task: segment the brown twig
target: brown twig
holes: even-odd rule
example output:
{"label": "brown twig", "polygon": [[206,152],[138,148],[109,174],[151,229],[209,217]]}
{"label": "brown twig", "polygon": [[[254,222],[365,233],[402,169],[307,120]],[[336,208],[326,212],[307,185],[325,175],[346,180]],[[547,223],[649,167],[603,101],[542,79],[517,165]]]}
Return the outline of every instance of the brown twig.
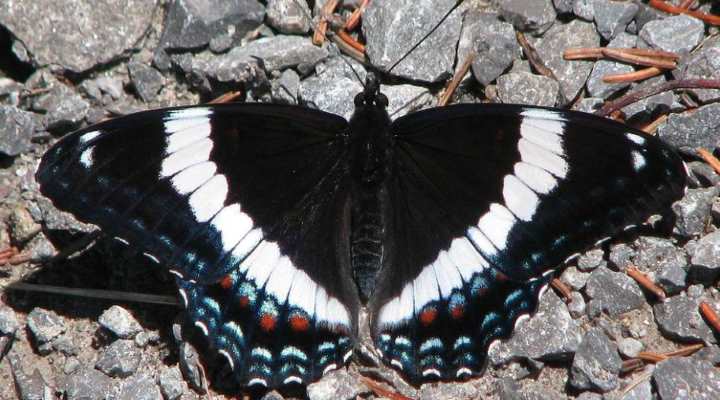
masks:
{"label": "brown twig", "polygon": [[338,4],[340,0],[330,0],[324,4],[320,11],[320,17],[319,21],[314,30],[312,41],[314,45],[322,45],[324,42],[326,37],[328,25],[328,18],[334,11]]}
{"label": "brown twig", "polygon": [[661,0],[650,0],[649,5],[650,6],[659,10],[665,12],[673,14],[686,14],[702,20],[707,23],[713,25],[720,25],[720,17],[712,15],[697,11],[686,9],[687,8],[678,7]]}
{"label": "brown twig", "polygon": [[358,8],[356,8],[348,19],[343,27],[345,30],[350,31],[354,30],[358,25],[360,23],[361,17],[367,7],[369,3],[369,0],[363,0],[363,1]]}
{"label": "brown twig", "polygon": [[633,266],[631,266],[626,269],[626,274],[632,278],[640,285],[647,290],[654,294],[658,299],[663,300],[667,297],[663,289],[659,287],[653,282],[643,273]]}
{"label": "brown twig", "polygon": [[711,152],[703,148],[697,148],[697,152],[702,159],[707,163],[720,175],[720,160],[714,156]]}
{"label": "brown twig", "polygon": [[361,43],[356,40],[351,36],[350,36],[346,30],[342,29],[337,31],[338,37],[343,41],[356,50],[361,53],[365,54],[365,46]]}
{"label": "brown twig", "polygon": [[[675,53],[652,49],[632,48],[610,48],[628,55],[673,60],[677,60],[681,57]],[[596,59],[606,57],[603,53],[604,50],[609,48],[595,47],[597,48],[569,48],[564,51],[564,59],[568,60],[587,59]]]}
{"label": "brown twig", "polygon": [[648,362],[655,363],[663,361],[669,358],[665,356],[665,355],[652,352],[639,352],[637,356],[637,358]]}
{"label": "brown twig", "polygon": [[717,333],[720,333],[720,318],[714,310],[709,304],[705,302],[701,302],[699,306],[699,310],[701,314],[713,328]]}
{"label": "brown twig", "polygon": [[337,35],[331,35],[330,38],[338,47],[343,53],[349,56],[362,63],[368,63],[364,52],[359,51],[351,45],[343,40]]}
{"label": "brown twig", "polygon": [[552,70],[549,69],[544,63],[537,52],[531,44],[527,40],[525,36],[522,32],[518,31],[516,33],[516,38],[523,50],[530,63],[537,72],[544,76],[557,80]]}
{"label": "brown twig", "polygon": [[608,83],[623,83],[639,81],[643,80],[662,74],[663,70],[659,68],[655,67],[650,67],[628,73],[615,74],[607,75],[603,77],[603,82]]}
{"label": "brown twig", "polygon": [[642,127],[640,129],[645,132],[649,134],[654,135],[659,126],[663,123],[668,119],[668,115],[664,114],[662,115],[661,115],[653,121]]}
{"label": "brown twig", "polygon": [[701,343],[691,345],[669,352],[663,353],[663,356],[668,357],[674,357],[687,356],[694,353],[699,350],[705,347],[705,345]]}
{"label": "brown twig", "polygon": [[656,94],[671,90],[680,89],[720,89],[720,79],[685,79],[681,80],[674,80],[666,82],[650,87],[644,88],[628,94],[614,101],[608,102],[595,112],[595,115],[606,116],[617,110],[620,110],[626,106],[633,103]]}
{"label": "brown twig", "polygon": [[396,392],[384,388],[377,382],[367,377],[361,376],[360,380],[374,392],[378,396],[387,398],[391,400],[413,400],[412,398],[408,397]]}
{"label": "brown twig", "polygon": [[624,360],[622,363],[620,371],[621,374],[626,374],[633,371],[641,368],[645,366],[645,362],[638,358],[630,358],[632,359]]}
{"label": "brown twig", "polygon": [[566,303],[570,302],[572,290],[563,282],[557,278],[553,278],[550,283],[553,288],[560,293]]}
{"label": "brown twig", "polygon": [[471,66],[477,55],[474,51],[473,53],[469,54],[459,69],[455,74],[440,98],[438,101],[437,106],[440,107],[447,105],[451,97],[457,88],[459,84],[463,78],[468,72]]}
{"label": "brown twig", "polygon": [[225,93],[208,102],[208,104],[220,104],[232,102],[232,101],[237,99],[238,98],[242,95],[242,91],[231,91],[226,93]]}
{"label": "brown twig", "polygon": [[616,60],[637,65],[640,65],[665,69],[675,69],[677,66],[676,62],[667,58],[654,57],[629,53],[618,49],[610,48],[603,48],[602,52],[605,57]]}

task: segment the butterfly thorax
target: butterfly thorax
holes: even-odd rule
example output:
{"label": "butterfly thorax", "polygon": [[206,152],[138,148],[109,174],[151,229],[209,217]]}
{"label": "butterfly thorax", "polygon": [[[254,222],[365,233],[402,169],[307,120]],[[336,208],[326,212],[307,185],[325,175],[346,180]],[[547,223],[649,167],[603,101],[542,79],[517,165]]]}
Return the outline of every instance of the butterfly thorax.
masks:
{"label": "butterfly thorax", "polygon": [[350,121],[351,157],[350,165],[353,186],[351,202],[352,206],[351,235],[351,255],[352,269],[363,300],[368,299],[373,292],[375,278],[383,260],[383,246],[386,229],[386,222],[383,217],[387,201],[386,181],[389,175],[390,145],[391,136],[389,130],[391,122],[386,108],[388,103],[387,99],[379,90],[379,86],[374,76],[369,76],[364,91],[355,97],[355,111]]}

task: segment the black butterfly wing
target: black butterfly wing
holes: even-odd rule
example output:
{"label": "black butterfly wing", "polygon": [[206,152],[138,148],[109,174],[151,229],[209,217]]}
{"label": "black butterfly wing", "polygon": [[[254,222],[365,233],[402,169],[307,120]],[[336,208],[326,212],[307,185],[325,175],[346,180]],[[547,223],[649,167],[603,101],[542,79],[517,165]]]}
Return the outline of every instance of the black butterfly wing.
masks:
{"label": "black butterfly wing", "polygon": [[570,256],[666,208],[682,196],[686,178],[684,163],[674,151],[657,139],[616,122],[582,113],[511,105],[461,105],[424,111],[398,119],[391,127],[394,139],[392,179],[389,186],[392,213],[387,254],[376,297],[372,303],[374,338],[386,361],[415,380],[465,377],[482,369],[487,348],[494,339],[509,336],[518,317],[535,309],[539,293],[550,278],[547,273]]}
{"label": "black butterfly wing", "polygon": [[358,300],[349,272],[346,142],[347,121],[337,116],[299,107],[243,104],[190,107],[149,111],[111,120],[66,136],[44,155],[36,176],[42,192],[60,209],[71,212],[80,220],[96,224],[106,232],[141,249],[151,260],[166,265],[174,272],[191,320],[207,335],[212,345],[228,360],[242,384],[272,386],[308,382],[347,362],[352,345],[350,338],[355,331]]}

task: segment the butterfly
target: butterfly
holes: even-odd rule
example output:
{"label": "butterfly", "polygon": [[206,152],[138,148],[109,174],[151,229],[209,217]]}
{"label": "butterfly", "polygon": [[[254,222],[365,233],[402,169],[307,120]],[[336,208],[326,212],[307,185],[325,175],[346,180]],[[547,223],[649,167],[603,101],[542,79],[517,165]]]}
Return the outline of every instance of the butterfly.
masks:
{"label": "butterfly", "polygon": [[325,112],[292,105],[254,104],[217,104],[150,110],[102,122],[63,137],[44,154],[36,174],[41,192],[62,209],[138,250],[173,273],[189,319],[227,361],[240,385],[273,388],[310,383],[349,362],[356,342],[360,306],[367,304],[374,346],[384,361],[414,383],[443,379],[465,379],[481,373],[489,344],[511,334],[516,320],[534,310],[555,269],[569,257],[664,210],[683,195],[687,177],[683,161],[673,149],[660,140],[618,122],[575,111],[506,104],[465,104],[422,110],[391,121],[376,77],[370,73],[363,92],[355,96],[355,111],[350,120]]}

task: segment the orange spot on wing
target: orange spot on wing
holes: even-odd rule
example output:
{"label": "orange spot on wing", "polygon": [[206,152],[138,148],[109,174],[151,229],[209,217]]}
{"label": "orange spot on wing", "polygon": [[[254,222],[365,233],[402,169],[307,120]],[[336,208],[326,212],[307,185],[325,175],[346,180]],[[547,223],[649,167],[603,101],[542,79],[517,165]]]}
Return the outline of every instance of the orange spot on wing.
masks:
{"label": "orange spot on wing", "polygon": [[423,325],[428,326],[433,323],[437,316],[437,310],[433,307],[427,307],[420,313],[419,318],[420,321]]}
{"label": "orange spot on wing", "polygon": [[275,317],[269,314],[263,314],[260,318],[260,326],[263,331],[268,332],[272,331],[275,327],[276,323],[276,321]]}
{"label": "orange spot on wing", "polygon": [[241,296],[239,299],[239,305],[243,308],[247,307],[249,304],[250,300],[248,296]]}
{"label": "orange spot on wing", "polygon": [[233,285],[233,281],[230,275],[227,275],[221,279],[219,283],[222,288],[226,290],[230,289]]}
{"label": "orange spot on wing", "polygon": [[309,328],[309,321],[306,317],[299,315],[293,315],[289,318],[289,322],[292,329],[297,332],[306,332]]}

